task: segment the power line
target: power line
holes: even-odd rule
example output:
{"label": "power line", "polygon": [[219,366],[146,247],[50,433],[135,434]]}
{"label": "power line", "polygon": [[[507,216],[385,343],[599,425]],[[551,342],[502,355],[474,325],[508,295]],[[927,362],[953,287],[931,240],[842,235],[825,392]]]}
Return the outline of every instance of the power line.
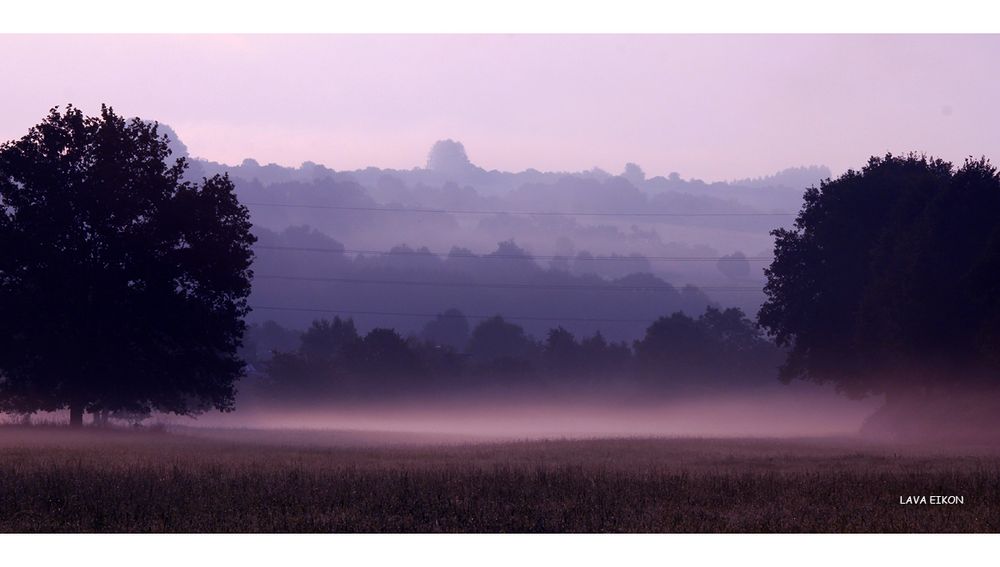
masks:
{"label": "power line", "polygon": [[687,284],[680,288],[666,282],[659,285],[617,285],[610,282],[606,285],[578,284],[553,284],[507,283],[455,282],[435,281],[343,278],[339,277],[320,277],[273,275],[255,275],[254,279],[269,279],[339,283],[402,285],[441,287],[495,288],[502,289],[538,289],[561,290],[614,291],[677,291],[689,286],[702,291],[730,292],[761,292],[761,287],[741,286],[707,286],[703,287]]}
{"label": "power line", "polygon": [[[283,306],[273,306],[251,305],[252,309],[336,314],[343,315],[364,315],[387,316],[419,317],[424,318],[432,317],[455,318],[463,317],[469,319],[489,319],[499,315],[466,314],[458,315],[449,315],[445,313],[416,313],[348,310],[323,308],[307,308]],[[649,323],[656,319],[596,318],[574,317],[503,316],[501,317],[506,320],[573,322],[629,323]]]}
{"label": "power line", "polygon": [[674,261],[771,261],[774,257],[762,256],[747,256],[741,257],[723,256],[719,257],[675,256],[594,256],[574,257],[555,255],[547,255],[491,254],[479,255],[468,253],[438,253],[415,250],[391,251],[365,250],[338,248],[304,247],[296,246],[264,245],[254,244],[253,249],[295,251],[342,254],[344,253],[355,254],[389,256],[430,256],[446,258],[543,260],[565,259],[576,261],[629,261],[633,262],[645,260]]}
{"label": "power line", "polygon": [[441,214],[494,215],[553,216],[573,216],[618,217],[624,216],[645,217],[745,217],[794,216],[798,213],[774,212],[693,212],[674,213],[662,212],[599,212],[577,211],[573,212],[561,211],[525,211],[491,210],[443,209],[391,207],[302,204],[247,202],[242,202],[243,205],[254,207],[273,207],[357,211]]}

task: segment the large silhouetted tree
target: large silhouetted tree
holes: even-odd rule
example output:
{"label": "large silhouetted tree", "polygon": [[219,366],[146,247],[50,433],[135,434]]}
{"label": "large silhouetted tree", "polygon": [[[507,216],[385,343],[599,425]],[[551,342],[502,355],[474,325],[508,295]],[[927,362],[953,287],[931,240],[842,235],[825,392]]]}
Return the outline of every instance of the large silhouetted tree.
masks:
{"label": "large silhouetted tree", "polygon": [[852,171],[807,190],[794,229],[776,229],[775,260],[767,270],[766,301],[759,314],[760,324],[791,350],[780,374],[785,381],[800,378],[832,383],[851,396],[886,393],[889,404],[915,396],[933,396],[970,386],[982,387],[996,383],[1000,337],[1000,183],[996,169],[983,159],[966,161],[959,169],[944,161],[913,155],[901,157],[872,158],[861,171]]}
{"label": "large silhouetted tree", "polygon": [[183,180],[186,161],[169,159],[168,143],[155,124],[123,119],[103,105],[99,116],[89,117],[70,105],[63,113],[55,109],[23,138],[0,145],[0,336],[0,409],[24,412],[70,409],[72,425],[81,425],[84,411],[196,413],[210,408],[233,409],[236,380],[245,366],[237,354],[245,328],[246,300],[250,287],[253,236],[246,208],[238,203],[229,177],[215,176],[194,184]]}

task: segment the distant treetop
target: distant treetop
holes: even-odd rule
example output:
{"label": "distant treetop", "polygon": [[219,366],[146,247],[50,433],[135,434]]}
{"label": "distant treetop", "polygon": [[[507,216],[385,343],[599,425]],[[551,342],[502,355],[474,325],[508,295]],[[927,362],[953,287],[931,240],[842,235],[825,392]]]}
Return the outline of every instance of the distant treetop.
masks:
{"label": "distant treetop", "polygon": [[449,139],[437,141],[429,153],[426,165],[427,169],[444,173],[459,172],[475,167],[469,159],[462,143]]}

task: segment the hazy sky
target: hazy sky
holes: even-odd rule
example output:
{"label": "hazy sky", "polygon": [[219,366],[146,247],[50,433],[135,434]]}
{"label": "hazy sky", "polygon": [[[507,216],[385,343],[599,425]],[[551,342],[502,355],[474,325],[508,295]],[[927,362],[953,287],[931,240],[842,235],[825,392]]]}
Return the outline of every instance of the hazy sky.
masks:
{"label": "hazy sky", "polygon": [[0,104],[0,141],[21,136],[54,105],[71,102],[93,114],[104,100],[123,114],[155,119],[173,126],[194,155],[232,164],[248,157],[292,166],[308,159],[338,169],[422,166],[433,141],[448,137],[463,141],[472,161],[488,169],[581,170],[596,166],[619,173],[627,161],[637,161],[650,176],[674,172],[710,180],[762,175],[794,165],[826,164],[836,172],[861,165],[872,153],[924,151],[957,161],[970,154],[1000,159],[1000,35],[983,36],[283,36],[0,36]]}

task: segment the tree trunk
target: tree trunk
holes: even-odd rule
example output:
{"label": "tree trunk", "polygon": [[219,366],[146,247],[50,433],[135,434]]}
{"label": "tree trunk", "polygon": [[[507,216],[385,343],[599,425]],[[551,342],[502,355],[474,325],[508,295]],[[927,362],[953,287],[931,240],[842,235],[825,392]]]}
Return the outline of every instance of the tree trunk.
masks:
{"label": "tree trunk", "polygon": [[74,403],[70,405],[70,427],[83,427],[83,421],[84,409],[83,404],[78,403]]}

